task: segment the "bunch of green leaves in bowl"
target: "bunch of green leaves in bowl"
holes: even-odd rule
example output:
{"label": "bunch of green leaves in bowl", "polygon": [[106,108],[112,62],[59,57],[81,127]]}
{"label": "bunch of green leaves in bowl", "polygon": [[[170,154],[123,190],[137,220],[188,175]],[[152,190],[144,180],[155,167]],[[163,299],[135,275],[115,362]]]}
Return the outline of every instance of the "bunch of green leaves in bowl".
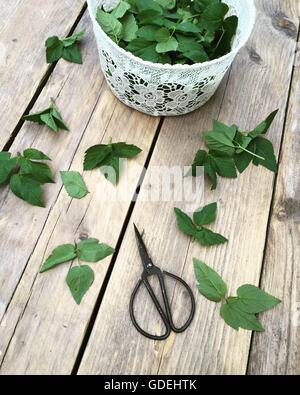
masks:
{"label": "bunch of green leaves in bowl", "polygon": [[238,17],[234,15],[228,16],[229,8],[222,0],[121,0],[113,10],[107,12],[99,5],[96,19],[104,32],[119,46],[144,60],[164,64],[192,64],[206,62],[220,57],[230,52],[232,47],[232,43],[238,27]]}

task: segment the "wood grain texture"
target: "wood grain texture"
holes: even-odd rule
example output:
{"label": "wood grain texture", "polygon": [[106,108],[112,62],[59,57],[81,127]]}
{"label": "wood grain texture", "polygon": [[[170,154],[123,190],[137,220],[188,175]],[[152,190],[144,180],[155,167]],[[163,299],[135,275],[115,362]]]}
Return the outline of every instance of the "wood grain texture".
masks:
{"label": "wood grain texture", "polygon": [[[59,374],[71,372],[109,264],[110,259],[92,266],[96,273],[95,283],[80,307],[74,302],[66,285],[65,280],[69,265],[64,265],[51,272],[41,275],[37,274],[43,261],[58,244],[69,243],[87,237],[97,237],[103,242],[116,245],[133,196],[159,122],[159,118],[152,118],[127,108],[114,97],[103,80],[100,70],[98,55],[90,29],[90,22],[87,15],[79,29],[88,28],[88,35],[84,45],[85,62],[83,66],[59,64],[43,92],[43,100],[52,96],[58,96],[58,104],[71,130],[70,134],[63,132],[57,136],[43,128],[26,124],[13,147],[15,152],[31,144],[44,151],[54,160],[53,167],[57,175],[57,184],[47,190],[48,209],[39,209],[18,202],[18,211],[15,210],[16,198],[8,193],[0,212],[1,218],[0,222],[3,233],[1,253],[5,254],[1,259],[1,297],[6,309],[0,328],[0,348],[3,352],[0,373],[27,374]],[[127,163],[117,189],[105,179],[99,171],[89,172],[84,174],[90,194],[84,200],[72,200],[61,186],[58,171],[70,169],[82,172],[84,153],[89,147],[103,141],[107,143],[111,137],[115,141],[127,141],[141,147],[144,151],[137,158]],[[24,241],[24,234],[30,235],[30,240]],[[18,218],[23,210],[22,221]],[[115,200],[117,192],[120,199]]]}
{"label": "wood grain texture", "polygon": [[0,7],[0,19],[3,12],[3,25],[1,19],[0,36],[0,109],[1,126],[0,143],[0,151],[4,147],[19,121],[47,71],[49,67],[46,62],[45,53],[45,40],[50,36],[54,35],[63,36],[67,35],[77,18],[84,4],[84,0],[64,0],[60,1],[54,0],[45,1],[41,0],[12,1],[8,2],[1,0]]}
{"label": "wood grain texture", "polygon": [[[231,294],[243,283],[259,283],[274,178],[273,174],[262,168],[251,168],[237,180],[222,180],[216,192],[210,192],[206,184],[204,197],[205,203],[219,201],[220,213],[215,228],[230,238],[229,245],[216,248],[206,249],[191,243],[176,228],[173,206],[180,205],[176,199],[157,203],[143,202],[143,196],[152,185],[149,181],[151,170],[157,165],[188,165],[192,160],[200,140],[201,131],[210,126],[213,117],[228,123],[236,123],[244,130],[251,129],[269,113],[279,106],[280,112],[269,134],[278,152],[280,145],[297,36],[297,22],[292,1],[257,1],[258,14],[255,30],[246,48],[242,50],[233,66],[223,100],[220,96],[198,112],[179,119],[168,119],[163,126],[140,197],[133,213],[133,220],[146,231],[145,236],[155,261],[166,270],[182,276],[192,285],[196,296],[197,312],[191,327],[183,335],[173,335],[165,342],[154,342],[141,337],[132,326],[129,318],[128,307],[131,291],[141,272],[141,267],[131,224],[127,232],[80,368],[79,374],[130,374],[154,373],[173,374],[244,374],[246,370],[251,336],[251,332],[241,331],[237,333],[225,325],[219,315],[219,306],[207,301],[197,293],[192,266],[192,257],[198,257],[219,271],[227,281]],[[146,325],[158,330],[159,323],[152,314],[153,308],[150,301],[142,298],[137,309]],[[169,291],[179,312],[185,304],[186,295],[173,285]]]}
{"label": "wood grain texture", "polygon": [[249,361],[249,374],[288,375],[300,375],[300,271],[299,267],[300,245],[300,203],[299,199],[300,191],[300,115],[299,111],[300,101],[300,71],[299,64],[296,64],[296,70],[294,76],[289,109],[282,150],[280,169],[277,181],[274,203],[270,225],[264,266],[262,276],[262,287],[268,290],[282,299],[282,304],[275,310],[270,311],[262,317],[262,321],[266,328],[266,332],[259,336],[254,334],[254,338]]}

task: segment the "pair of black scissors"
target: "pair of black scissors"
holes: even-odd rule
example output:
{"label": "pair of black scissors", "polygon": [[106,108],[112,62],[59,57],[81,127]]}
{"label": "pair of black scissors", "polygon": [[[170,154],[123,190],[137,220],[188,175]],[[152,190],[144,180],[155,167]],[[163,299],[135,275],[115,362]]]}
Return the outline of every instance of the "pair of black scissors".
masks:
{"label": "pair of black scissors", "polygon": [[[131,319],[136,329],[144,336],[153,340],[165,340],[170,336],[171,332],[180,333],[184,332],[190,325],[193,319],[195,311],[195,300],[191,289],[184,280],[175,275],[162,270],[154,265],[148,253],[142,237],[135,225],[134,225],[138,248],[144,268],[141,278],[134,289],[131,297],[129,310]],[[134,315],[134,304],[135,298],[142,284],[144,284],[166,328],[166,332],[160,336],[150,334],[143,330],[139,325]],[[170,305],[164,280],[166,276],[170,277],[183,285],[189,294],[191,301],[191,309],[189,317],[185,324],[182,327],[178,328],[174,325]],[[159,281],[160,289],[162,294],[164,309],[163,309],[152,288],[148,280],[150,276],[157,276]]]}

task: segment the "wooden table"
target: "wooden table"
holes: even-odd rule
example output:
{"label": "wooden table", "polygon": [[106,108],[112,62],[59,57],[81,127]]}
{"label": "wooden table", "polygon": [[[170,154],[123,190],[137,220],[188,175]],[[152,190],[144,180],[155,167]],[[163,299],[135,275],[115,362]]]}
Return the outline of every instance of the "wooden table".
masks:
{"label": "wooden table", "polygon": [[[17,198],[5,188],[0,188],[0,367],[1,374],[233,374],[300,374],[300,319],[299,314],[300,292],[300,159],[300,60],[295,56],[299,26],[300,6],[298,0],[256,0],[258,14],[254,31],[246,47],[242,49],[222,85],[213,99],[201,109],[187,116],[162,119],[150,117],[127,108],[112,95],[101,73],[90,21],[83,1],[0,0],[0,103],[1,121],[0,148],[15,153],[31,146],[42,150],[53,159],[51,164],[57,183],[46,187],[47,207],[43,209],[31,206]],[[236,180],[222,179],[216,191],[210,191],[209,184],[205,185],[205,202],[219,201],[219,213],[216,229],[230,238],[229,245],[207,249],[193,243],[176,229],[173,207],[181,204],[172,198],[163,202],[151,202],[143,198],[151,186],[151,170],[158,166],[190,166],[196,150],[203,144],[202,132],[211,126],[212,119],[238,124],[243,130],[250,130],[276,108],[281,109],[268,135],[275,145],[281,168],[277,176],[263,168],[251,167]],[[191,327],[182,335],[173,335],[165,342],[150,341],[139,335],[130,322],[128,311],[129,296],[141,272],[141,268],[132,225],[133,221],[142,229],[155,261],[168,270],[183,276],[192,286],[196,295],[197,311]],[[192,265],[192,257],[198,257],[216,270],[227,280],[231,293],[244,283],[255,284],[282,299],[282,305],[260,316],[266,331],[260,334],[230,329],[219,316],[219,306],[206,300],[197,292]],[[59,171],[71,169],[82,172],[84,151],[92,145],[108,141],[111,136],[114,141],[126,141],[142,147],[143,153],[129,163],[118,187],[127,190],[126,198],[112,199],[116,190],[96,171],[83,174],[91,193],[84,200],[72,200],[62,187]],[[97,279],[79,307],[75,304],[65,283],[68,263],[45,274],[38,274],[42,262],[57,245],[72,242],[88,236],[95,237],[117,247],[115,255],[93,266]],[[51,35],[63,36],[87,28],[83,46],[83,66],[60,61],[54,67],[45,63],[44,40]],[[54,97],[71,131],[54,134],[45,127],[21,121],[22,114],[48,106],[50,97]],[[152,313],[152,304],[145,296],[141,295],[140,312],[147,324],[160,325]],[[180,305],[181,291],[171,284],[171,295]],[[131,201],[138,184],[141,191],[136,201]]]}

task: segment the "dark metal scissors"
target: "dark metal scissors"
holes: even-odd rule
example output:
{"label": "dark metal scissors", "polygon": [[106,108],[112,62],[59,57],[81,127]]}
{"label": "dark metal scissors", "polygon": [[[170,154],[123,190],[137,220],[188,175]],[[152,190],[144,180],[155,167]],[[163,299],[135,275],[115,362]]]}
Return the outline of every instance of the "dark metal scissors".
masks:
{"label": "dark metal scissors", "polygon": [[[176,333],[183,333],[189,326],[193,319],[195,311],[195,300],[191,289],[184,280],[172,274],[165,271],[161,271],[158,267],[154,265],[148,253],[141,235],[134,224],[138,247],[140,255],[144,268],[142,275],[133,292],[131,297],[129,310],[131,319],[136,329],[143,335],[148,338],[155,340],[164,340],[168,338],[172,331]],[[150,334],[144,331],[139,325],[134,315],[134,304],[135,298],[142,284],[144,284],[166,328],[166,333],[160,336]],[[178,328],[174,325],[171,310],[164,279],[167,276],[181,283],[187,291],[191,300],[191,311],[188,319],[182,327]],[[152,288],[148,280],[150,276],[157,276],[158,278],[163,299],[164,309],[163,309]]]}

